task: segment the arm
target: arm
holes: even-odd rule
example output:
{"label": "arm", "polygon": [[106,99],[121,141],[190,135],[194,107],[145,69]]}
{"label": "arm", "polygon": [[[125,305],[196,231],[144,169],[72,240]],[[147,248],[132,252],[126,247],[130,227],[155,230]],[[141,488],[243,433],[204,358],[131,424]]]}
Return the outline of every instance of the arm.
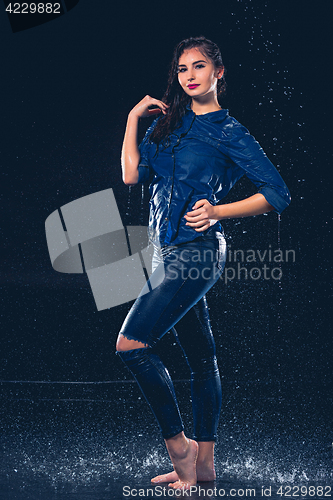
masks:
{"label": "arm", "polygon": [[260,193],[253,194],[254,195],[242,200],[228,204],[218,205],[215,207],[217,215],[217,220],[233,218],[237,218],[258,215],[274,210],[274,207],[268,203],[265,197]]}
{"label": "arm", "polygon": [[247,129],[237,122],[235,122],[229,144],[228,155],[237,167],[241,169],[248,179],[254,183],[258,189],[260,194],[262,194],[275,211],[280,214],[290,203],[291,198],[290,193],[283,179],[273,164],[268,158],[258,142],[250,134]]}
{"label": "arm", "polygon": [[[150,116],[161,112],[166,113],[168,106],[162,102],[147,95],[130,111],[128,118],[123,142],[121,158],[122,174],[123,182],[128,185],[134,185],[138,183],[139,175],[138,167],[140,160],[140,152],[138,146],[137,136],[139,119],[142,117]],[[158,109],[147,109],[153,105],[158,106]]]}
{"label": "arm", "polygon": [[123,182],[127,185],[132,185],[137,184],[139,175],[138,168],[139,163],[140,159],[140,153],[138,148],[137,139],[138,126],[139,120],[139,116],[130,113],[128,117],[127,122],[123,143],[121,157],[122,172],[122,176]]}
{"label": "arm", "polygon": [[259,193],[244,199],[236,202],[213,206],[206,199],[198,200],[193,207],[192,211],[187,213],[184,217],[187,220],[186,225],[194,228],[197,232],[201,232],[207,229],[218,220],[233,218],[239,218],[262,214],[274,210],[274,207],[268,203],[265,197]]}
{"label": "arm", "polygon": [[228,150],[228,156],[260,190],[260,192],[243,200],[227,204],[213,206],[206,200],[198,200],[190,212],[185,215],[188,225],[192,227],[197,231],[203,231],[207,229],[217,221],[223,219],[244,217],[262,214],[274,210],[280,214],[287,207],[290,202],[290,194],[288,189],[282,178],[274,166],[267,157],[257,141],[253,138],[245,128],[235,121],[233,128]]}

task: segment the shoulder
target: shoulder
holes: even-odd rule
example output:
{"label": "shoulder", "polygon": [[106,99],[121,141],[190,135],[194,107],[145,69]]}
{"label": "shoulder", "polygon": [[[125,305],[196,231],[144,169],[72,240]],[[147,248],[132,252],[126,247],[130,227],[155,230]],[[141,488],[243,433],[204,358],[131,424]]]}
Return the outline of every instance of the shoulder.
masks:
{"label": "shoulder", "polygon": [[235,118],[229,115],[228,118],[225,122],[223,130],[227,137],[229,142],[229,148],[234,149],[232,148],[240,149],[257,147],[258,144],[254,137],[250,134],[249,130]]}
{"label": "shoulder", "polygon": [[194,118],[191,125],[191,133],[195,135],[195,137],[201,141],[209,144],[224,154],[228,154],[231,140],[234,134],[234,129],[242,126],[236,119],[229,115],[228,109],[222,109],[220,110],[200,115],[194,115],[193,113]]}
{"label": "shoulder", "polygon": [[250,134],[247,128],[243,125],[235,118],[232,115],[231,117],[228,113],[225,120],[221,123],[222,132],[227,135],[230,139],[235,139],[242,136]]}
{"label": "shoulder", "polygon": [[250,133],[248,129],[235,118],[229,115],[228,110],[223,119],[214,119],[214,123],[211,124],[214,126],[214,135],[217,140],[218,138],[219,149],[222,150],[232,157],[241,153],[241,154],[256,155],[261,148],[259,144],[256,140]]}
{"label": "shoulder", "polygon": [[223,109],[217,112],[205,115],[205,125],[209,125],[208,126],[211,132],[212,132],[216,139],[222,140],[223,142],[228,141],[239,140],[240,138],[250,134],[246,127],[245,127],[234,117],[229,115],[229,111],[227,109]]}

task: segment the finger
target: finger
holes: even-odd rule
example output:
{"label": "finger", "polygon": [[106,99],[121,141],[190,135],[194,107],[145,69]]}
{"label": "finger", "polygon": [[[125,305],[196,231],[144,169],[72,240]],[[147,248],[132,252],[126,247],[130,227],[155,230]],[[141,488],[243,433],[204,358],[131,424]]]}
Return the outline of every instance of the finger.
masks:
{"label": "finger", "polygon": [[205,224],[194,228],[196,230],[194,231],[200,232],[204,231],[210,227],[210,223],[209,222]]}
{"label": "finger", "polygon": [[191,218],[199,216],[203,213],[203,209],[201,208],[199,208],[190,212],[188,212],[184,215],[185,219],[187,217]]}
{"label": "finger", "polygon": [[187,222],[197,222],[201,220],[202,221],[207,222],[210,218],[208,214],[204,212],[202,212],[197,215],[185,215],[184,217]]}
{"label": "finger", "polygon": [[162,102],[158,101],[153,103],[148,106],[148,114],[151,115],[157,114],[161,112],[161,110],[164,115],[167,113],[167,107]]}
{"label": "finger", "polygon": [[187,225],[191,227],[197,227],[203,224],[208,224],[210,223],[209,220],[206,219],[202,219],[196,222],[188,222],[184,225]]}
{"label": "finger", "polygon": [[165,103],[159,100],[152,98],[151,97],[151,102],[150,106],[154,106],[153,105],[157,106],[162,109],[167,110],[167,109],[169,106],[165,104]]}
{"label": "finger", "polygon": [[195,209],[196,209],[202,206],[206,203],[208,203],[208,200],[204,199],[201,199],[199,200],[193,205],[192,210]]}
{"label": "finger", "polygon": [[168,105],[162,101],[158,100],[155,101],[159,104],[158,105],[166,109],[170,106]]}
{"label": "finger", "polygon": [[192,217],[187,219],[186,218],[187,222],[186,224],[197,224],[201,222],[202,223],[206,223],[210,220],[209,219],[208,217],[203,217],[200,215],[196,217]]}
{"label": "finger", "polygon": [[158,114],[161,112],[161,109],[157,108],[149,109],[148,107],[148,111],[149,115],[153,115]]}
{"label": "finger", "polygon": [[208,225],[206,225],[201,228],[195,228],[196,233],[197,232],[201,232],[209,228],[210,226]]}

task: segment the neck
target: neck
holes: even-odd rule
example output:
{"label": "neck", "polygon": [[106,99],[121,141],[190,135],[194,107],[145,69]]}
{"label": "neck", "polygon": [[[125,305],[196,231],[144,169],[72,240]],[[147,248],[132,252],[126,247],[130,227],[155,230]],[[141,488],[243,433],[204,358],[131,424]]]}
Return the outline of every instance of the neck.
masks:
{"label": "neck", "polygon": [[217,97],[215,94],[214,97],[209,97],[211,98],[206,99],[202,97],[200,99],[192,98],[191,108],[193,112],[197,115],[204,114],[211,112],[217,111],[221,109],[221,107],[218,102]]}

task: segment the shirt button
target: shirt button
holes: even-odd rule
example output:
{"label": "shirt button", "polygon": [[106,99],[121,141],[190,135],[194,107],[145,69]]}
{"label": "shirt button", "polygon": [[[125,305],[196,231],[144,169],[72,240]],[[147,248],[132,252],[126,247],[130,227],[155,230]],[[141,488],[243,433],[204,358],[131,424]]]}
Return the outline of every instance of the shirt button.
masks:
{"label": "shirt button", "polygon": [[168,219],[168,217],[165,217],[166,222]]}

